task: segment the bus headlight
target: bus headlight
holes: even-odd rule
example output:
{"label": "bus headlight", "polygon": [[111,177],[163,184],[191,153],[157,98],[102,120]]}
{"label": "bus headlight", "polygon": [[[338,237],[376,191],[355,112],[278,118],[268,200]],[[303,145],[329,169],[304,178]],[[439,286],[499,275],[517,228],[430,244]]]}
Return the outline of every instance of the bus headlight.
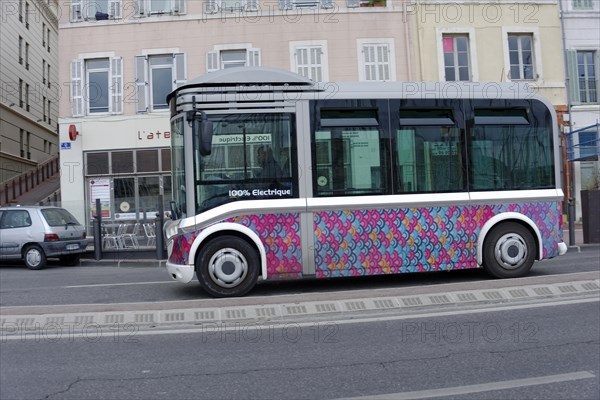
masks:
{"label": "bus headlight", "polygon": [[170,220],[165,222],[163,229],[164,229],[165,235],[167,242],[171,240],[177,233],[178,228],[178,224],[177,221]]}

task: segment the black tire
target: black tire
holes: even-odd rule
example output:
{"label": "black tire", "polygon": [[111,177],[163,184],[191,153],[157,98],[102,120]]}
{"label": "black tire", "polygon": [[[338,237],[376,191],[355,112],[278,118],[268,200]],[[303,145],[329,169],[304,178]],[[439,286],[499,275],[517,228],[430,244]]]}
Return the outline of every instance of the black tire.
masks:
{"label": "black tire", "polygon": [[80,260],[81,254],[71,254],[67,255],[64,255],[59,257],[59,261],[61,265],[68,266],[74,266],[79,264]]}
{"label": "black tire", "polygon": [[40,246],[36,245],[28,245],[23,252],[23,259],[28,269],[33,270],[37,270],[42,269],[46,265],[47,259],[45,254],[43,250]]}
{"label": "black tire", "polygon": [[495,278],[514,278],[523,276],[529,272],[532,267],[536,257],[536,245],[533,237],[530,231],[522,225],[514,222],[507,222],[494,227],[488,234],[484,241],[483,258],[483,265],[486,271]]}
{"label": "black tire", "polygon": [[246,241],[238,237],[228,235],[211,240],[199,250],[195,266],[197,278],[204,290],[214,297],[238,297],[247,294],[255,285],[259,276],[260,260],[256,250]]}

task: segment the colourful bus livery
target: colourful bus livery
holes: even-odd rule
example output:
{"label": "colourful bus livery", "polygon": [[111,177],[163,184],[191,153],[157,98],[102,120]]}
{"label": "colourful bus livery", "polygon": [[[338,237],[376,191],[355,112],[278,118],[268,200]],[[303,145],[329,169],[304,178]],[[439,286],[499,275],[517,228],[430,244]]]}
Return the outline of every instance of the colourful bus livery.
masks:
{"label": "colourful bus livery", "polygon": [[186,283],[196,277],[206,291],[216,297],[245,295],[259,280],[345,277],[475,268],[482,267],[495,278],[518,277],[528,273],[534,262],[564,254],[568,250],[562,239],[562,220],[557,123],[551,104],[522,87],[516,97],[514,85],[499,85],[490,99],[485,85],[455,82],[412,85],[423,90],[404,91],[405,82],[360,82],[327,84],[316,83],[289,72],[265,68],[234,68],[205,75],[180,87],[169,95],[172,131],[173,217],[165,226],[169,257],[166,268],[174,279]]}

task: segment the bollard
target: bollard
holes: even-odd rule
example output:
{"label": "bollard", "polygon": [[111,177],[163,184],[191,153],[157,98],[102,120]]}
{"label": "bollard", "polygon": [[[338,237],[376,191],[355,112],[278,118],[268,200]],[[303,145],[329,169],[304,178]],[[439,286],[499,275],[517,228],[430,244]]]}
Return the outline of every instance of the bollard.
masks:
{"label": "bollard", "polygon": [[164,238],[163,234],[164,216],[164,212],[163,195],[158,195],[158,210],[157,217],[155,221],[156,250],[156,259],[160,260],[164,259]]}
{"label": "bollard", "polygon": [[95,260],[100,260],[102,257],[102,232],[101,228],[102,224],[101,209],[100,199],[96,199],[96,215],[93,222],[94,223],[93,227],[94,231],[94,250]]}
{"label": "bollard", "polygon": [[575,199],[569,197],[568,202],[568,213],[569,235],[569,245],[571,246],[575,246],[575,221],[575,205],[573,200]]}

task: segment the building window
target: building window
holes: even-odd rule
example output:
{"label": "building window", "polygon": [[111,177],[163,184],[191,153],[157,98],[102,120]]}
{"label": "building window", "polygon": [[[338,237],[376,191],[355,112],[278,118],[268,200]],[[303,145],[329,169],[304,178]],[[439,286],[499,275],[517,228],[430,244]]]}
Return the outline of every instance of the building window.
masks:
{"label": "building window", "polygon": [[211,51],[207,52],[207,72],[211,72],[222,69],[244,66],[261,66],[261,58],[260,49],[252,48],[232,48],[230,49],[226,49]]}
{"label": "building window", "polygon": [[534,68],[533,35],[531,34],[512,34],[508,33],[508,45],[510,68],[510,80],[532,80],[537,78]]}
{"label": "building window", "polygon": [[19,79],[19,107],[22,108],[24,107],[24,81],[21,79]]}
{"label": "building window", "polygon": [[136,73],[137,112],[157,111],[168,109],[168,105],[166,101],[166,97],[172,90],[186,82],[186,62],[184,53],[173,53],[175,54],[140,56],[135,57]]}
{"label": "building window", "polygon": [[49,28],[47,30],[47,51],[50,52],[50,34],[51,32]]}
{"label": "building window", "polygon": [[25,23],[26,29],[29,29],[29,16],[30,10],[29,3],[26,2],[25,7]]}
{"label": "building window", "polygon": [[25,105],[26,111],[30,111],[29,94],[30,89],[30,85],[26,83],[25,86]]}
{"label": "building window", "polygon": [[48,112],[48,124],[51,124],[52,123],[51,116],[51,100],[48,100],[48,104],[47,108]]}
{"label": "building window", "polygon": [[47,97],[43,96],[43,103],[42,101],[43,109],[43,120],[45,123],[47,119],[46,108],[46,98]]}
{"label": "building window", "polygon": [[324,45],[297,45],[293,47],[293,63],[295,72],[312,80],[318,82],[322,82],[328,79],[326,70],[327,66],[327,62]]}
{"label": "building window", "polygon": [[42,47],[46,47],[46,24],[44,23],[42,23]]}
{"label": "building window", "polygon": [[468,35],[444,35],[442,40],[444,60],[445,78],[446,81],[470,81],[471,79],[469,53],[469,39]]}
{"label": "building window", "polygon": [[[185,13],[186,0],[136,0],[138,13],[138,16],[169,14],[181,14]],[[205,5],[206,9],[212,8],[216,10],[216,6],[213,4],[215,0],[206,0]]]}
{"label": "building window", "polygon": [[572,0],[572,5],[574,10],[588,10],[593,9],[593,0]]}
{"label": "building window", "polygon": [[43,85],[46,85],[46,62],[47,61],[43,60],[42,75],[42,79]]}
{"label": "building window", "polygon": [[27,43],[25,43],[25,69],[28,70],[29,70],[29,44]]}
{"label": "building window", "polygon": [[121,18],[121,0],[71,0],[71,21],[74,22],[85,20],[104,20]]}
{"label": "building window", "polygon": [[334,8],[334,0],[280,0],[279,5],[280,9],[284,10],[299,9],[305,9],[326,8]]}
{"label": "building window", "polygon": [[[86,114],[110,113],[121,114],[123,109],[122,58],[116,57],[114,58],[102,58],[82,60],[74,60],[71,64],[71,99],[73,116],[82,116]],[[48,65],[48,77],[50,77],[50,65]],[[48,87],[50,87],[50,78],[48,81]]]}
{"label": "building window", "polygon": [[577,62],[579,93],[579,101],[582,103],[597,103],[598,101],[597,93],[598,87],[598,79],[596,70],[597,68],[595,64],[596,56],[595,51],[577,51]]}
{"label": "building window", "polygon": [[380,42],[366,41],[359,40],[359,52],[361,55],[361,62],[360,67],[359,80],[364,81],[391,81],[395,80],[395,71],[393,49],[393,41],[389,40]]}
{"label": "building window", "polygon": [[95,59],[86,61],[86,73],[88,108],[88,113],[107,113],[109,110],[109,59]]}
{"label": "building window", "polygon": [[19,12],[19,22],[23,22],[23,0],[18,0],[19,4],[18,6]]}
{"label": "building window", "polygon": [[23,39],[20,35],[18,40],[19,44],[19,64],[23,65]]}
{"label": "building window", "polygon": [[49,63],[47,63],[47,87],[50,88],[51,88],[51,81],[50,77],[51,71],[51,67]]}

